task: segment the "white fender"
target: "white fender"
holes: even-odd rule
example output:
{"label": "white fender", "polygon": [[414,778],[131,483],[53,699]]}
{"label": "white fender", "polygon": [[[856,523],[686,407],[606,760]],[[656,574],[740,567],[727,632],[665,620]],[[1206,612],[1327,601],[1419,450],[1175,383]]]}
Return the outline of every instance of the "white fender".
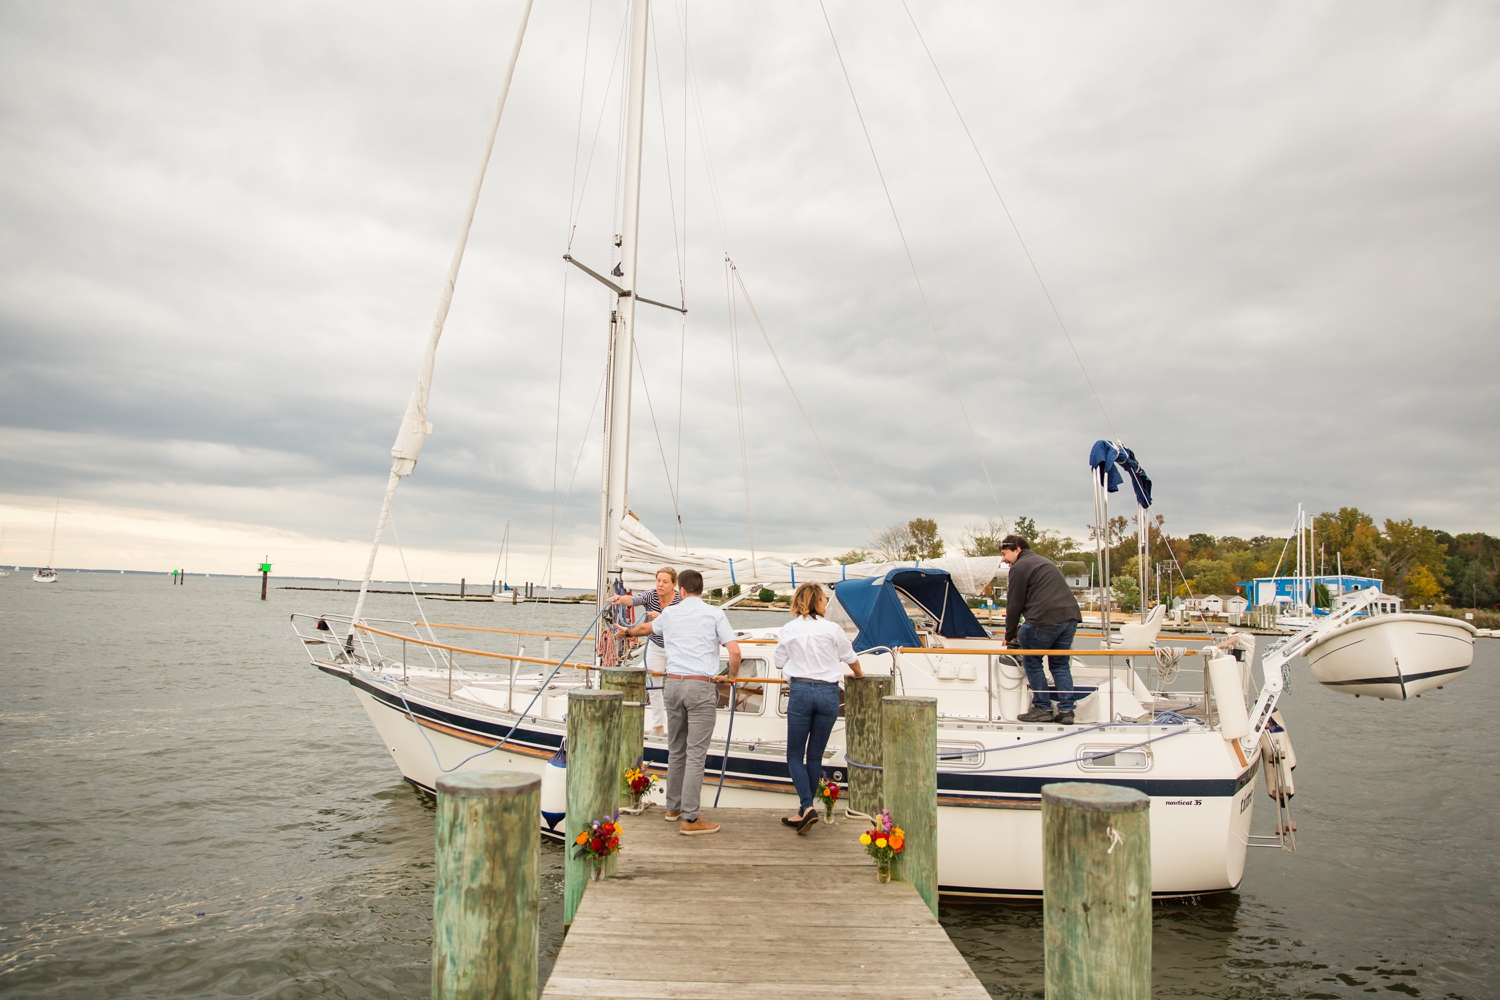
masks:
{"label": "white fender", "polygon": [[565,817],[566,811],[566,751],[565,747],[558,750],[543,769],[541,781],[541,815],[549,830],[555,830]]}

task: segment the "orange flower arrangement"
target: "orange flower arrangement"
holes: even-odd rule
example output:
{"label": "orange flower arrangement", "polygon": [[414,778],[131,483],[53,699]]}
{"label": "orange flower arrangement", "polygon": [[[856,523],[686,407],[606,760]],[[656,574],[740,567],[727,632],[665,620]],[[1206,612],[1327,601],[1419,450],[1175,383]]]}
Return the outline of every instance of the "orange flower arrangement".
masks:
{"label": "orange flower arrangement", "polygon": [[591,857],[596,865],[601,864],[610,855],[618,851],[620,840],[620,830],[617,813],[599,820],[594,821],[575,838],[575,858]]}
{"label": "orange flower arrangement", "polygon": [[895,826],[888,810],[883,809],[875,818],[873,827],[861,835],[860,842],[865,848],[867,854],[876,859],[879,864],[886,867],[904,849],[905,835],[902,829]]}

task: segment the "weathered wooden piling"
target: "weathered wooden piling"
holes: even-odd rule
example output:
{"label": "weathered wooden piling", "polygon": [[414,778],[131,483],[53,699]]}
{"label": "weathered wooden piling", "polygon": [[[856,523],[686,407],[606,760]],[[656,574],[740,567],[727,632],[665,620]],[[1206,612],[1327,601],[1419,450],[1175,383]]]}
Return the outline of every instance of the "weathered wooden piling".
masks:
{"label": "weathered wooden piling", "polygon": [[[618,691],[575,689],[568,694],[567,731],[568,760],[566,785],[564,923],[571,924],[593,867],[589,859],[576,857],[574,842],[578,834],[595,821],[616,813],[619,807],[621,778],[617,768],[620,757],[620,735],[623,695]],[[611,865],[606,867],[606,874],[613,874]]]}
{"label": "weathered wooden piling", "polygon": [[439,778],[436,830],[432,972],[432,997],[437,1000],[477,997],[529,1000],[538,995],[540,780],[536,775],[516,772],[468,772]]}
{"label": "weathered wooden piling", "polygon": [[912,884],[936,916],[938,905],[937,785],[936,736],[937,702],[934,697],[892,696],[882,698],[883,791],[885,808],[889,810],[894,824],[905,831],[905,846],[895,865],[893,877]]}
{"label": "weathered wooden piling", "polygon": [[622,797],[626,792],[623,781],[624,770],[643,758],[645,708],[648,678],[644,667],[608,667],[601,671],[601,690],[619,691],[623,697],[621,716],[620,762],[616,773],[621,785]]}
{"label": "weathered wooden piling", "polygon": [[1149,797],[1137,790],[1099,783],[1067,782],[1042,786],[1045,989],[1047,1000],[1149,1000],[1151,990],[1152,925]]}
{"label": "weathered wooden piling", "polygon": [[849,798],[848,809],[871,816],[883,806],[882,762],[882,698],[893,693],[893,678],[888,675],[849,677],[845,679],[845,728],[847,744],[846,758],[870,767],[857,767],[851,764],[848,769]]}

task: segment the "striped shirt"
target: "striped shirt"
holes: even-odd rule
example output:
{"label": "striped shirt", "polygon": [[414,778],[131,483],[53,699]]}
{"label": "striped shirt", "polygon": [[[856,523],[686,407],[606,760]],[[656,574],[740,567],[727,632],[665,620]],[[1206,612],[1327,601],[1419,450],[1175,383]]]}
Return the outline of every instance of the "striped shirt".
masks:
{"label": "striped shirt", "polygon": [[[649,612],[659,612],[663,610],[657,591],[652,589],[632,595],[632,607],[644,607]],[[659,647],[664,647],[664,641],[660,634],[653,632],[650,637],[650,641]],[[674,591],[673,600],[669,606],[679,604],[682,598],[679,593]]]}

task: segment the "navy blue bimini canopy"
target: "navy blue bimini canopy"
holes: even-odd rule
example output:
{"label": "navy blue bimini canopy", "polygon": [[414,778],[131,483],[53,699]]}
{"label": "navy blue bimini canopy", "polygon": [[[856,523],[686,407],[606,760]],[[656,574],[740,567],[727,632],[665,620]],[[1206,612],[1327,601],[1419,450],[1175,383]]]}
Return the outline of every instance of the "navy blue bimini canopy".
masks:
{"label": "navy blue bimini canopy", "polygon": [[954,638],[987,638],[988,634],[974,616],[946,570],[937,569],[903,568],[890,571],[882,577],[847,580],[835,584],[834,589],[840,605],[860,629],[853,645],[857,652],[879,647],[918,647],[921,642],[900,599],[901,594],[916,604],[936,623],[939,635]]}

